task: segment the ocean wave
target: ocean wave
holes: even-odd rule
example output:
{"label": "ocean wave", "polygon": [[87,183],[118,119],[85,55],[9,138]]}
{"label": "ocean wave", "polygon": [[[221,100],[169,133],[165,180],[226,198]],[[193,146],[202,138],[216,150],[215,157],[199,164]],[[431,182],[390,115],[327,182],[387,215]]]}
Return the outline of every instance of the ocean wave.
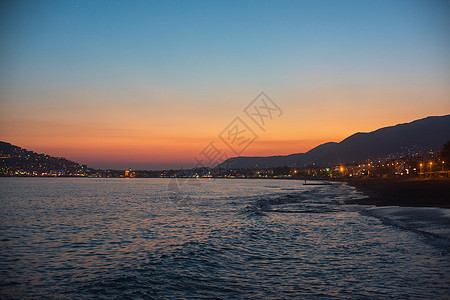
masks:
{"label": "ocean wave", "polygon": [[450,222],[450,209],[440,208],[416,207],[402,207],[392,206],[390,207],[368,207],[363,213],[380,219],[383,223],[394,226],[399,228],[417,233],[428,239],[433,245],[450,250],[450,230],[449,226]]}
{"label": "ocean wave", "polygon": [[253,202],[244,209],[249,213],[259,216],[265,216],[269,213],[317,213],[328,213],[341,211],[341,201],[336,200],[336,195],[332,193],[326,193],[315,190],[305,190],[298,193],[291,193],[280,195],[267,195],[254,200]]}

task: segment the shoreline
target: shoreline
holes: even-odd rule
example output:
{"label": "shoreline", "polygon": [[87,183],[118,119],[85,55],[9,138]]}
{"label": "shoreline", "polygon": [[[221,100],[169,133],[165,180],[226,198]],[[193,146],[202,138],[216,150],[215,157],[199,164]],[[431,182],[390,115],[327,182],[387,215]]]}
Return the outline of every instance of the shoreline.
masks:
{"label": "shoreline", "polygon": [[[345,200],[343,204],[373,205],[378,206],[421,207],[436,207],[450,209],[450,178],[429,178],[425,179],[421,178],[410,178],[406,179],[400,178],[357,178],[336,180],[332,180],[325,178],[198,178],[201,179],[222,179],[231,180],[235,179],[242,180],[248,179],[259,180],[294,180],[303,181],[306,179],[310,181],[344,182],[362,192],[368,198],[359,199]],[[153,178],[104,177],[72,177],[68,176],[48,177],[11,176],[6,178],[75,178],[98,179],[155,179]],[[323,184],[311,183],[305,185],[321,185]],[[173,179],[171,178],[166,178],[154,177],[160,179]]]}
{"label": "shoreline", "polygon": [[413,178],[409,179],[399,179],[393,178],[389,179],[371,178],[364,179],[351,179],[344,181],[349,185],[355,187],[369,198],[348,200],[344,201],[345,204],[373,205],[378,206],[420,207],[429,207],[450,208],[450,178],[428,179]]}

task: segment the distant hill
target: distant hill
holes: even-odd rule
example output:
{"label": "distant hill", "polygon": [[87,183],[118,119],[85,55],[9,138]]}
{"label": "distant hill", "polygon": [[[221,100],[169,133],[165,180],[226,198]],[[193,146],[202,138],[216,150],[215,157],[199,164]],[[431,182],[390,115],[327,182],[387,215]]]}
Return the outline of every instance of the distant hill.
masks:
{"label": "distant hill", "polygon": [[0,176],[4,176],[23,175],[27,176],[33,174],[42,175],[42,173],[49,174],[67,175],[78,174],[85,171],[87,167],[66,159],[65,158],[53,157],[48,155],[35,153],[9,143],[0,141]]}
{"label": "distant hill", "polygon": [[372,160],[385,159],[389,157],[394,158],[401,156],[440,150],[445,142],[450,140],[450,115],[443,116],[434,116],[421,119],[408,123],[382,128],[369,133],[357,133],[350,136],[339,143],[331,142],[320,145],[305,153],[301,153],[284,156],[254,157],[232,157],[219,165],[223,168],[247,168],[258,167],[258,168],[287,166],[292,167],[301,167],[315,164],[319,166],[324,166],[344,163],[357,162]]}

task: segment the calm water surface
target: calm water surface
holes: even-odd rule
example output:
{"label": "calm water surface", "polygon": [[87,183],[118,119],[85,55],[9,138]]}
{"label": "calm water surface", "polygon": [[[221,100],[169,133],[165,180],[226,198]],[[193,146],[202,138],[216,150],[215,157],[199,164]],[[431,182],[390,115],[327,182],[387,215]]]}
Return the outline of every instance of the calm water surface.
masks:
{"label": "calm water surface", "polygon": [[235,298],[324,298],[328,297],[351,298],[444,298],[450,294],[450,251],[448,240],[395,226],[370,214],[364,207],[342,205],[343,200],[362,196],[351,187],[338,183],[328,186],[303,186],[301,181],[275,180],[203,180],[188,182],[163,179],[4,178],[0,178],[0,298]]}

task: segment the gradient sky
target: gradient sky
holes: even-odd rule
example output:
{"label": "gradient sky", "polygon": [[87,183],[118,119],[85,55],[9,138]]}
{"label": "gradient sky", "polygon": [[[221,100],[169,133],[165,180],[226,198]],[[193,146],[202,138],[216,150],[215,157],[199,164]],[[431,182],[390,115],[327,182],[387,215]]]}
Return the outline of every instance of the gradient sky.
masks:
{"label": "gradient sky", "polygon": [[119,168],[152,169],[191,167],[195,165],[194,157],[211,141],[228,150],[216,137],[237,115],[247,122],[243,110],[262,90],[284,111],[282,116],[269,122],[266,132],[252,126],[259,137],[242,155],[272,155],[304,152],[324,142],[339,141],[356,132],[367,131],[432,115],[450,114],[450,1],[145,1],[38,1],[1,1],[0,9],[0,139],[37,152],[64,157],[99,168]]}

